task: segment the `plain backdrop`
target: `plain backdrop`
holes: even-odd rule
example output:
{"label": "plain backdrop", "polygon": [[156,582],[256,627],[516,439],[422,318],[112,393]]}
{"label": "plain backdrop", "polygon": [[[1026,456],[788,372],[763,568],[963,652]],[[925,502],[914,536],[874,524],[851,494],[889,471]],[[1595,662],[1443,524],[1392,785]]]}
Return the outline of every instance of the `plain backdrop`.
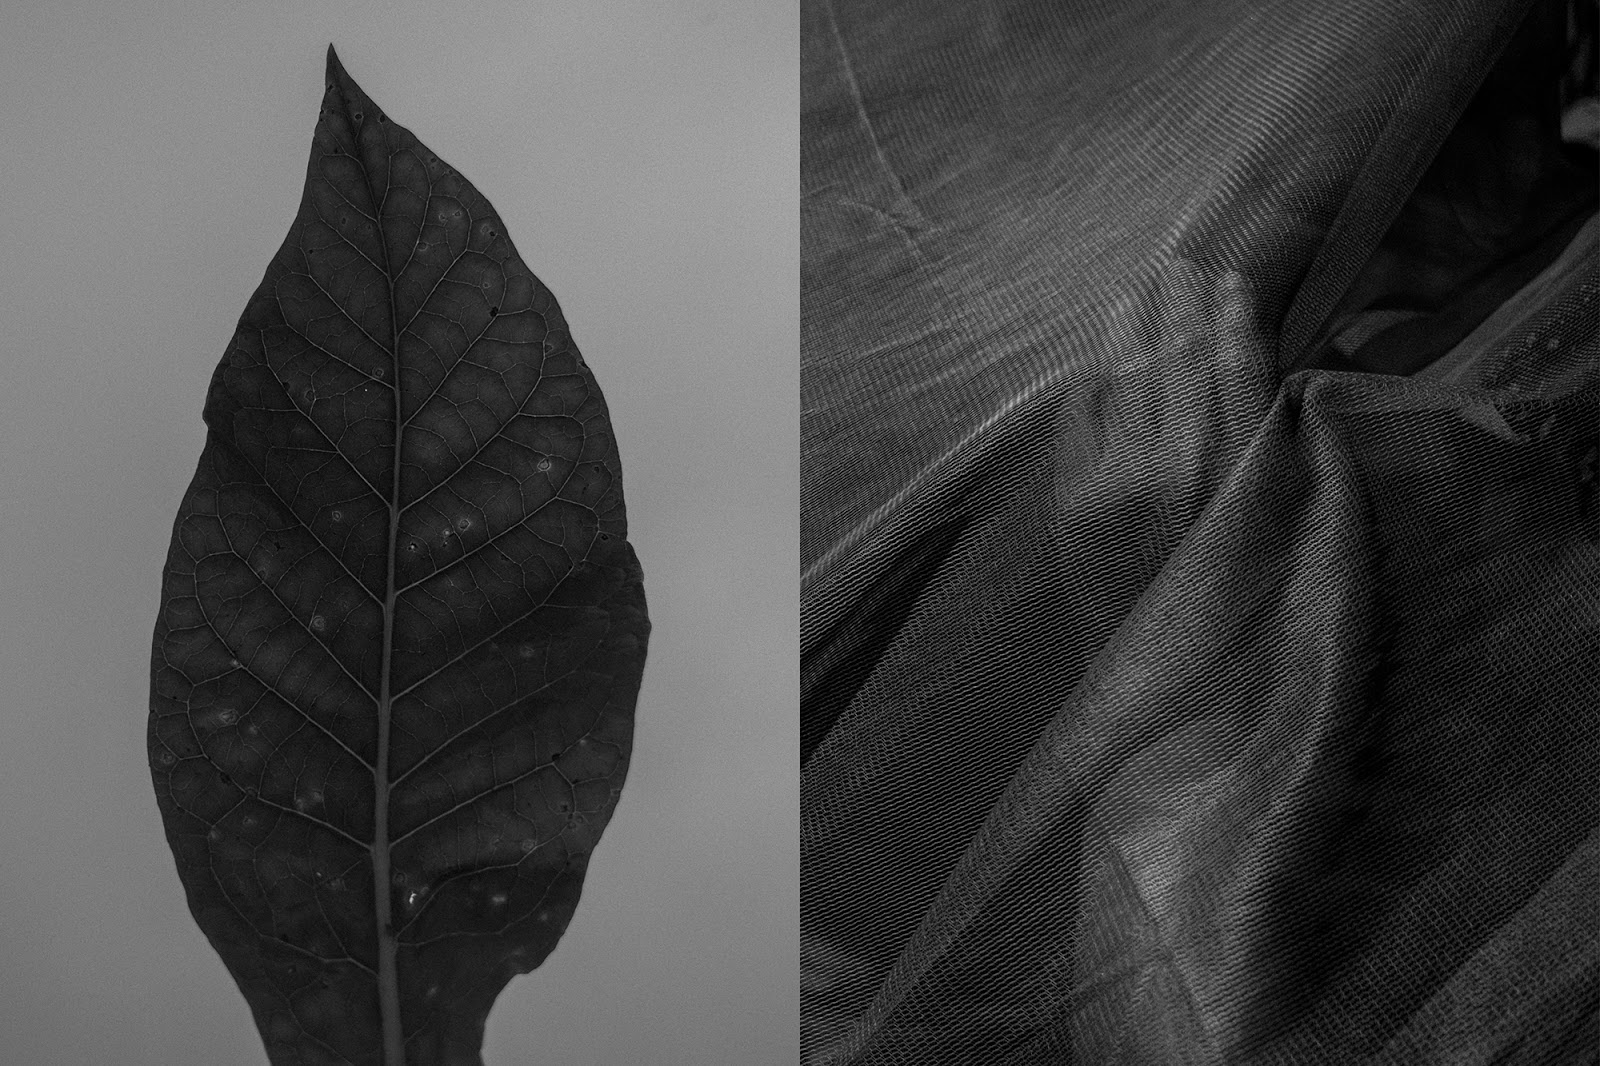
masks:
{"label": "plain backdrop", "polygon": [[214,3],[149,0],[7,0],[0,18],[0,784],[0,1066],[260,1066],[266,1061],[243,998],[189,916],[144,766],[150,643],[172,521],[201,450],[207,382],[299,204],[329,42],[368,94],[483,191],[505,221],[523,258],[556,294],[609,402],[622,454],[629,515],[655,627],[639,702],[634,763],[614,819],[593,856],[582,903],[560,946],[542,968],[511,983],[489,1018],[488,1064],[792,1064],[797,1048],[798,97],[797,12],[793,2]]}

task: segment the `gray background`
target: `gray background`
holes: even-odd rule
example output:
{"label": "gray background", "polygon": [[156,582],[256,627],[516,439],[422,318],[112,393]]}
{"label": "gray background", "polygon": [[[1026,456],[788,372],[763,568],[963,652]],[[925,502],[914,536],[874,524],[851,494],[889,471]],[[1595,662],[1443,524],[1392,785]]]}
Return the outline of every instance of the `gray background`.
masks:
{"label": "gray background", "polygon": [[798,75],[796,10],[791,2],[240,4],[6,0],[0,25],[0,645],[0,1064],[264,1064],[246,1004],[188,914],[143,764],[150,644],[170,526],[203,444],[202,408],[209,377],[298,206],[330,40],[353,76],[387,112],[468,177],[500,211],[523,257],[556,294],[611,406],[623,459],[632,536],[643,564],[655,630],[640,699],[634,763],[615,818],[594,855],[582,904],[562,944],[541,969],[510,984],[489,1020],[489,1064],[793,1063],[797,1044],[797,709]]}

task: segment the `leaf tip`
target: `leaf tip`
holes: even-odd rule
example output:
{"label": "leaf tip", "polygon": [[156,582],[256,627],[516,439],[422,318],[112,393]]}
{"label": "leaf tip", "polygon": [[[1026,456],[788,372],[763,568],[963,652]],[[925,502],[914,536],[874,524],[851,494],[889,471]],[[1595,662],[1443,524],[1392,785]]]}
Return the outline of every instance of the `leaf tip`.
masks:
{"label": "leaf tip", "polygon": [[349,81],[349,76],[339,58],[332,42],[330,42],[327,51],[325,81],[330,89],[335,85]]}

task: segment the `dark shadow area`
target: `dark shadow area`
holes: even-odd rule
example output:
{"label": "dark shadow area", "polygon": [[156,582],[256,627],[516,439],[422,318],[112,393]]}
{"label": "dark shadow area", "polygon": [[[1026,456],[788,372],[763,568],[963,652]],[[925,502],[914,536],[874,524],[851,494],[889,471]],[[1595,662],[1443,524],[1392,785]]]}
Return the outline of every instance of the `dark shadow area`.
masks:
{"label": "dark shadow area", "polygon": [[1570,120],[1565,140],[1562,120],[1577,100],[1595,95],[1597,38],[1595,5],[1566,0],[1543,0],[1532,8],[1384,237],[1335,309],[1310,366],[1327,369],[1405,375],[1418,371],[1447,352],[1561,255],[1597,207],[1600,156]]}
{"label": "dark shadow area", "polygon": [[869,589],[823,643],[801,658],[801,762],[802,768],[872,672],[881,655],[900,630],[926,584],[937,571],[967,523],[963,518],[935,526],[924,534]]}

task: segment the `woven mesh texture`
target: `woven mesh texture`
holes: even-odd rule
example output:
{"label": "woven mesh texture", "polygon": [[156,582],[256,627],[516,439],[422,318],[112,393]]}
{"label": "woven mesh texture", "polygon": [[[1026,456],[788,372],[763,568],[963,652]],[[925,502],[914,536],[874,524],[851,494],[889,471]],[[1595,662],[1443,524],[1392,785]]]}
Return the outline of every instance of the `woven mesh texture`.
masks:
{"label": "woven mesh texture", "polygon": [[1592,3],[1470,0],[1175,0],[1116,3],[802,0],[802,1060],[803,1064],[1266,1063],[1580,1063],[1600,1058],[1600,318],[1594,150],[1561,141],[1561,109],[1593,88]]}

